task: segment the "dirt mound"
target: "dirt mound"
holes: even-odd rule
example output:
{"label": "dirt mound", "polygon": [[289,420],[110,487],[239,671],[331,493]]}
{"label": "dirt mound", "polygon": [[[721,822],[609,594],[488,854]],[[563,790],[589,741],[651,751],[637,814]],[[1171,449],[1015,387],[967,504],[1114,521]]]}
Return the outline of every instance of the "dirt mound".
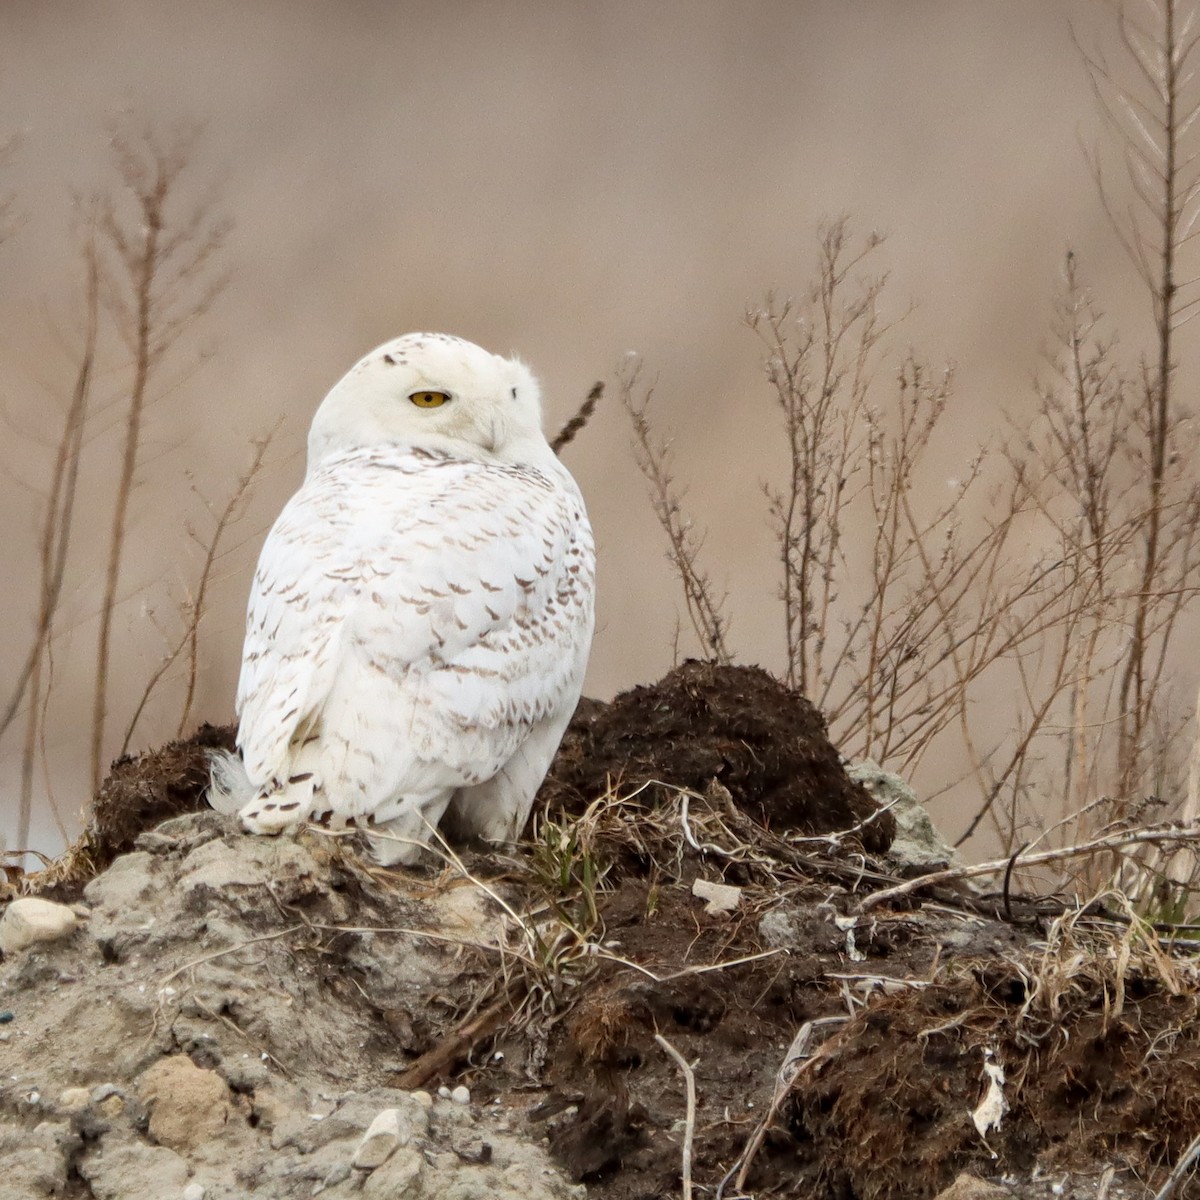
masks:
{"label": "dirt mound", "polygon": [[[734,802],[763,827],[819,835],[866,825],[854,836],[873,854],[886,850],[896,830],[893,816],[880,808],[863,787],[848,777],[837,750],[829,743],[824,717],[801,695],[791,691],[757,667],[727,667],[689,660],[658,682],[619,695],[609,704],[583,697],[541,793],[539,807],[578,813],[615,784],[627,794],[652,780],[704,792],[714,780],[729,790]],[[210,749],[233,750],[237,727],[204,724],[193,735],[152,751],[117,759],[96,797],[85,833],[56,871],[43,876],[40,887],[64,898],[76,896],[79,886],[133,847],[140,834],[165,818],[206,809]]]}
{"label": "dirt mound", "polygon": [[543,1150],[513,1130],[513,1112],[483,1107],[465,1092],[438,1098],[407,1083],[406,1071],[452,1034],[465,1008],[493,984],[479,961],[463,962],[458,945],[469,936],[485,951],[496,922],[475,888],[431,887],[427,878],[376,876],[333,840],[306,833],[300,840],[251,838],[232,831],[226,818],[206,813],[174,818],[145,835],[84,889],[86,925],[68,938],[15,952],[0,967],[0,1004],[9,1014],[0,1051],[0,1196],[147,1200],[181,1196],[191,1184],[208,1200],[297,1200],[314,1196],[496,1197],[500,1200],[565,1200],[583,1195],[554,1169]]}
{"label": "dirt mound", "polygon": [[125,755],[114,762],[93,803],[84,833],[54,870],[43,874],[39,883],[40,891],[65,898],[76,896],[81,885],[111,864],[119,855],[132,850],[139,836],[164,820],[181,814],[208,809],[203,797],[209,782],[209,751],[215,749],[234,750],[235,726],[215,726],[205,723],[190,738],[173,741],[160,748],[135,755]]}
{"label": "dirt mound", "polygon": [[656,683],[620,694],[606,707],[590,702],[576,714],[543,794],[553,803],[576,813],[614,786],[626,794],[655,781],[703,793],[714,779],[728,791],[738,806],[767,829],[820,835],[864,824],[858,836],[868,852],[886,851],[896,830],[891,814],[881,812],[862,786],[849,779],[838,751],[831,745],[823,716],[804,696],[790,690],[760,668],[687,661]]}
{"label": "dirt mound", "polygon": [[[221,729],[117,765],[73,870],[57,872],[59,897],[81,898],[82,925],[63,939],[13,951],[0,966],[0,1200],[141,1200],[156,1197],[327,1197],[651,1200],[680,1194],[685,1157],[698,1195],[718,1200],[932,1198],[961,1172],[1005,1177],[1010,1197],[1135,1197],[1162,1180],[1200,1124],[1200,977],[1185,946],[1169,947],[1129,911],[1113,913],[946,891],[932,904],[907,895],[903,911],[859,907],[863,892],[895,882],[888,863],[842,837],[806,835],[858,826],[861,844],[887,845],[890,818],[850,787],[816,713],[759,671],[689,665],[608,705],[583,702],[543,796],[529,843],[504,853],[453,852],[420,869],[383,871],[358,854],[355,840],[312,829],[284,839],[249,838],[213,811],[187,813],[140,832],[137,822],[201,803],[207,745],[228,743]],[[673,1052],[691,1067],[698,1104],[689,1117],[685,1073]],[[81,875],[115,853],[84,888]]]}
{"label": "dirt mound", "polygon": [[[982,961],[943,972],[931,983],[916,982],[880,999],[830,1037],[802,1087],[794,1090],[780,1117],[791,1139],[814,1148],[823,1161],[821,1179],[830,1195],[851,1195],[866,1200],[905,1200],[914,1194],[911,1181],[947,1182],[946,1163],[982,1165],[980,1152],[989,1149],[1010,1172],[1068,1173],[1105,1162],[1144,1177],[1180,1158],[1200,1126],[1200,1002],[1191,984],[1174,995],[1171,981],[1139,969],[1122,982],[1099,962],[1070,961],[1059,962],[1072,974],[1059,992],[1015,962]],[[1003,1069],[1010,1108],[998,1127],[982,1135],[969,1118],[985,1091],[988,1065]],[[890,1174],[879,1171],[881,1161],[893,1165]],[[882,1100],[889,1119],[879,1119]],[[1036,995],[1039,986],[1055,993]]]}
{"label": "dirt mound", "polygon": [[[1082,917],[1026,929],[980,914],[980,901],[860,915],[837,873],[863,878],[862,862],[789,858],[788,844],[719,807],[693,801],[691,826],[702,852],[685,839],[677,816],[606,809],[610,832],[662,822],[652,870],[583,870],[598,830],[581,827],[510,856],[449,858],[442,871],[379,871],[327,832],[273,840],[243,836],[215,812],[176,817],[146,834],[84,889],[86,923],[66,939],[17,951],[0,964],[0,1063],[0,1197],[141,1200],[203,1186],[205,1198],[342,1196],[583,1197],[644,1200],[679,1194],[686,1123],[685,1082],[667,1044],[693,1065],[698,1104],[689,1166],[703,1196],[867,1199],[933,1196],[962,1170],[1025,1180],[1010,1195],[1046,1197],[1070,1173],[1078,1198],[1110,1163],[1129,1174],[1107,1184],[1109,1200],[1131,1195],[1177,1157],[1200,1120],[1200,1024],[1191,964]],[[985,1064],[1000,1068],[1008,1113],[982,1134],[972,1119],[991,1086]],[[696,888],[740,879],[715,912]],[[380,1141],[394,1149],[371,1168]]]}

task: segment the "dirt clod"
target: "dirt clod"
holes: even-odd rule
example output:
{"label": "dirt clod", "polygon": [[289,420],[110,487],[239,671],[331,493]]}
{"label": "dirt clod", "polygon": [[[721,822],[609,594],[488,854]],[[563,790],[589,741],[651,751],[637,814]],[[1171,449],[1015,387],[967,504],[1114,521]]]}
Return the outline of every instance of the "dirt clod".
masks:
{"label": "dirt clod", "polygon": [[891,814],[881,814],[862,786],[848,778],[841,758],[830,742],[823,716],[802,694],[791,691],[760,668],[687,661],[655,684],[633,688],[599,710],[593,702],[577,713],[546,787],[553,802],[577,812],[614,785],[626,793],[655,780],[704,793],[714,779],[729,791],[735,803],[752,818],[775,832],[826,833],[847,829],[874,817],[861,831],[862,845],[873,854],[886,850],[895,831]]}

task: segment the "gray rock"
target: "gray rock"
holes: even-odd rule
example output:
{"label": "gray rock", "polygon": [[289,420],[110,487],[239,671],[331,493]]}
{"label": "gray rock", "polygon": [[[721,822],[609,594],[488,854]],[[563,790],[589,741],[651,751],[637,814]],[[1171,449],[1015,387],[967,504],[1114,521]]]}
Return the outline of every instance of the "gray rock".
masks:
{"label": "gray rock", "polygon": [[112,914],[129,913],[140,915],[138,906],[154,888],[157,862],[152,854],[140,850],[118,858],[106,871],[89,882],[84,889],[84,896],[88,904]]}
{"label": "gray rock", "polygon": [[790,909],[776,908],[767,912],[760,920],[758,930],[760,938],[767,947],[773,949],[795,946],[799,940],[799,931]]}
{"label": "gray rock", "polygon": [[94,1152],[80,1160],[77,1170],[90,1186],[95,1200],[148,1200],[152,1197],[165,1197],[181,1193],[188,1183],[189,1171],[186,1161],[173,1151],[163,1146],[153,1146],[132,1138],[118,1139],[110,1135],[105,1137]]}
{"label": "gray rock", "polygon": [[865,760],[847,767],[847,774],[862,785],[877,803],[888,807],[896,822],[896,834],[886,856],[908,874],[918,874],[941,869],[958,861],[955,852],[940,835],[912,789],[900,776],[887,771],[871,760]]}
{"label": "gray rock", "polygon": [[[362,1195],[369,1200],[404,1200],[411,1198],[431,1196],[429,1189],[421,1186],[425,1163],[420,1153],[412,1148],[400,1148],[390,1159],[368,1177],[362,1189]],[[491,1193],[479,1193],[480,1196],[487,1195],[491,1197]]]}
{"label": "gray rock", "polygon": [[31,1200],[35,1198],[60,1196],[66,1191],[70,1154],[79,1146],[79,1139],[68,1126],[51,1122],[40,1122],[30,1130],[19,1123],[0,1123],[0,1200]]}

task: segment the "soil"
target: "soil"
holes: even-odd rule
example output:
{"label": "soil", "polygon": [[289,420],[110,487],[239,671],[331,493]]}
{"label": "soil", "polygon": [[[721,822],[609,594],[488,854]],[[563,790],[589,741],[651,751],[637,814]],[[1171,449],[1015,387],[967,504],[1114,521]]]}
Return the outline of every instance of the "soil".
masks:
{"label": "soil", "polygon": [[703,793],[715,779],[741,809],[768,830],[817,834],[847,829],[869,820],[859,835],[863,847],[874,854],[886,851],[896,830],[891,814],[879,811],[863,787],[848,778],[840,755],[829,741],[824,717],[803,695],[790,690],[759,667],[720,666],[690,659],[658,682],[620,694],[608,706],[586,700],[569,729],[543,794],[552,805],[577,813],[614,786],[626,794],[650,787],[661,798],[661,782]]}
{"label": "soil", "polygon": [[[15,1130],[54,1126],[54,1098],[65,1086],[111,1083],[133,1096],[145,1071],[173,1054],[221,1075],[232,1098],[225,1139],[183,1157],[217,1200],[232,1155],[257,1196],[311,1196],[314,1161],[333,1151],[285,1132],[319,1103],[362,1116],[344,1126],[357,1137],[377,1106],[420,1088],[469,1087],[471,1131],[515,1160],[514,1138],[552,1156],[557,1176],[599,1200],[655,1200],[680,1194],[687,1116],[685,1076],[659,1037],[692,1064],[697,1104],[691,1127],[694,1194],[726,1200],[780,1196],[867,1200],[934,1197],[964,1172],[1002,1180],[1010,1196],[1151,1196],[1200,1128],[1200,1014],[1190,945],[1167,947],[1112,915],[958,892],[909,900],[903,909],[859,911],[860,896],[904,872],[886,856],[891,820],[845,774],[816,711],[758,670],[686,663],[657,685],[579,708],[524,846],[402,872],[375,869],[350,840],[307,830],[294,839],[247,838],[213,812],[153,819],[200,807],[204,748],[230,735],[206,728],[195,741],[117,765],[80,851],[33,883],[60,899],[85,899],[91,921],[68,941],[24,952],[0,966],[0,1005],[15,1016],[1,1045],[0,1121]],[[29,1195],[99,1196],[87,1178],[107,1137],[154,1151],[153,1123],[134,1105],[109,1133],[74,1118],[62,1190]],[[987,1068],[1002,1070],[1007,1113],[982,1133],[972,1118],[990,1089]],[[464,1136],[436,1104],[425,1159]],[[731,909],[711,911],[693,891],[697,880],[734,886]],[[358,1176],[327,1189],[335,1198],[366,1186]],[[1188,1182],[1175,1195],[1200,1197]]]}

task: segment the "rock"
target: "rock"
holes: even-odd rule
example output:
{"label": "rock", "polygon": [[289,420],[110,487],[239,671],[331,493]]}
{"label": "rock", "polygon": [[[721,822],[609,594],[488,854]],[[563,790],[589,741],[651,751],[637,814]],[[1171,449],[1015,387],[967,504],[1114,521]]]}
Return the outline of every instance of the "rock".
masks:
{"label": "rock", "polygon": [[430,1192],[420,1186],[424,1165],[423,1156],[414,1148],[400,1148],[389,1160],[367,1178],[361,1194],[369,1200],[403,1200],[407,1197],[415,1198],[430,1196]]}
{"label": "rock", "polygon": [[130,1200],[153,1196],[167,1197],[181,1193],[188,1183],[189,1170],[186,1162],[172,1150],[162,1146],[151,1146],[140,1141],[118,1140],[106,1135],[94,1152],[79,1161],[77,1170],[90,1186],[94,1200]]}
{"label": "rock", "polygon": [[324,1178],[322,1186],[326,1189],[336,1187],[350,1178],[352,1171],[351,1163],[336,1163],[328,1172]]}
{"label": "rock", "polygon": [[737,909],[743,890],[739,887],[723,884],[698,877],[693,881],[692,890],[693,896],[706,901],[705,912],[710,915],[732,912]]}
{"label": "rock", "polygon": [[67,1194],[70,1154],[79,1146],[79,1138],[65,1125],[42,1121],[31,1129],[21,1123],[4,1121],[0,1124],[0,1196],[5,1200],[30,1200],[34,1197],[55,1197]]}
{"label": "rock", "polygon": [[84,889],[84,897],[91,906],[114,913],[118,912],[137,911],[139,904],[153,889],[157,866],[153,855],[147,852],[140,851],[128,854],[116,860],[109,869],[89,882]]}
{"label": "rock", "polygon": [[405,1141],[426,1136],[429,1125],[429,1114],[406,1091],[378,1088],[365,1095],[349,1095],[339,1102],[335,1109],[319,1120],[313,1111],[293,1111],[277,1120],[271,1134],[271,1146],[277,1150],[293,1146],[307,1156],[334,1141],[350,1138],[360,1142],[382,1109],[398,1109],[401,1129],[406,1132]]}
{"label": "rock", "polygon": [[921,874],[944,868],[957,862],[955,851],[944,841],[910,786],[899,776],[885,770],[869,759],[848,766],[847,774],[862,786],[880,806],[887,806],[896,823],[896,832],[886,856],[899,865],[905,874]]}
{"label": "rock", "polygon": [[411,1132],[398,1109],[388,1108],[378,1113],[362,1138],[353,1156],[352,1165],[356,1168],[369,1171],[381,1166],[395,1150],[407,1144],[411,1137]]}
{"label": "rock", "polygon": [[78,927],[79,919],[71,909],[64,905],[34,897],[26,897],[11,901],[0,920],[0,949],[7,955],[38,943],[53,941],[68,936]]}
{"label": "rock", "polygon": [[138,1080],[139,1093],[150,1109],[149,1133],[161,1145],[183,1151],[190,1150],[222,1134],[230,1112],[228,1088],[217,1072],[199,1068],[184,1054],[158,1060]]}
{"label": "rock", "polygon": [[190,1183],[184,1190],[181,1196],[181,1200],[205,1200],[206,1190],[203,1185],[196,1183]]}
{"label": "rock", "polygon": [[452,1102],[462,1105],[470,1104],[471,1096],[469,1089],[466,1086],[460,1085],[454,1088],[449,1095]]}
{"label": "rock", "polygon": [[799,943],[799,932],[790,910],[778,908],[768,911],[759,921],[759,936],[768,948],[792,947]]}
{"label": "rock", "polygon": [[60,1094],[58,1102],[58,1111],[68,1114],[81,1111],[90,1104],[90,1095],[88,1089],[80,1087],[71,1087],[63,1090]]}

